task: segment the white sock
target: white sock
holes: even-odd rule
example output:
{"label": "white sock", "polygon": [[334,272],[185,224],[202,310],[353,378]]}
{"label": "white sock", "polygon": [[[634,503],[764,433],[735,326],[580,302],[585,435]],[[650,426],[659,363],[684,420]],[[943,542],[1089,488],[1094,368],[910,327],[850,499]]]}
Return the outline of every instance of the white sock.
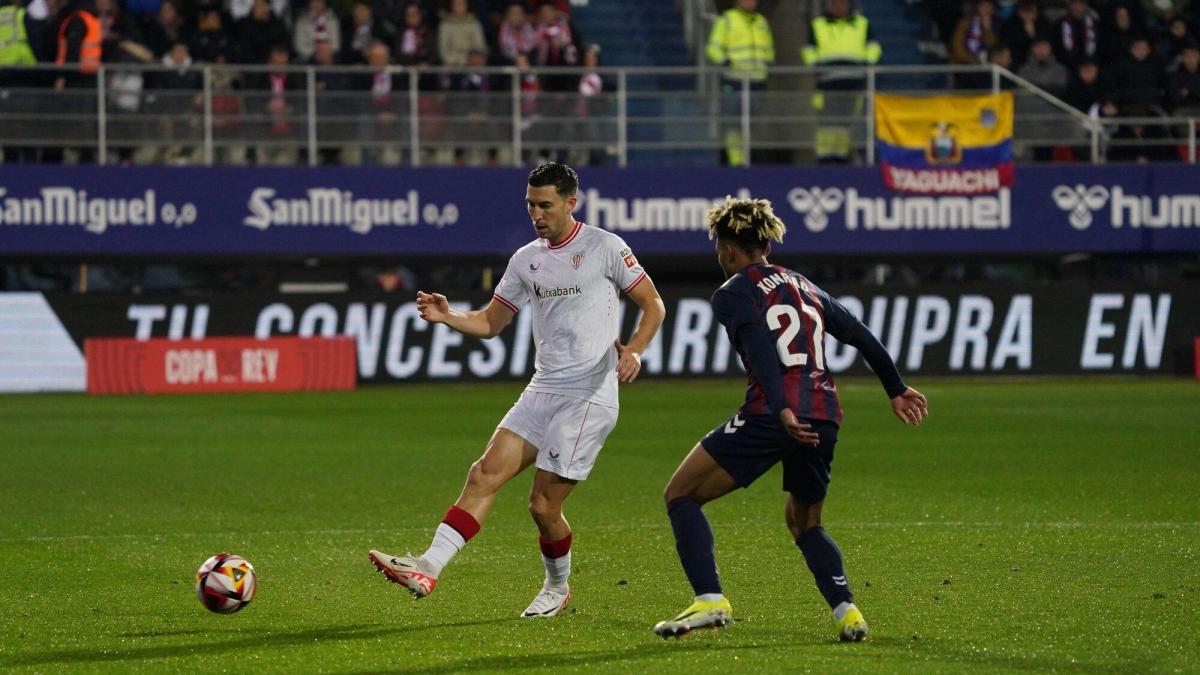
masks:
{"label": "white sock", "polygon": [[444,567],[465,545],[466,541],[456,529],[442,522],[437,528],[431,544],[428,550],[420,556],[423,561],[427,563],[436,577]]}
{"label": "white sock", "polygon": [[542,557],[546,572],[546,586],[558,589],[565,587],[569,578],[571,569],[571,553],[569,550],[566,554],[558,558],[549,558],[544,555]]}
{"label": "white sock", "polygon": [[695,600],[709,602],[718,602],[724,599],[726,597],[721,593],[706,593],[695,597]]}
{"label": "white sock", "polygon": [[856,608],[855,604],[847,602],[842,602],[833,610],[833,614],[835,622],[840,622],[847,612],[851,609]]}

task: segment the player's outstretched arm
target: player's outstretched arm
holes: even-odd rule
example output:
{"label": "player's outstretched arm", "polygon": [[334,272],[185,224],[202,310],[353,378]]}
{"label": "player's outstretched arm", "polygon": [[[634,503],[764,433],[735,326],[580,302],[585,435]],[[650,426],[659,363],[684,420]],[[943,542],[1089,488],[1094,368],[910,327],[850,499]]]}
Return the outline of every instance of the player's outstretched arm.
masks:
{"label": "player's outstretched arm", "polygon": [[445,295],[434,293],[426,293],[419,291],[417,295],[417,307],[422,318],[433,323],[443,323],[464,334],[485,339],[493,337],[501,332],[508,324],[515,314],[511,309],[493,299],[484,309],[462,312],[451,308]]}
{"label": "player's outstretched arm", "polygon": [[646,277],[629,291],[628,295],[641,310],[642,315],[632,337],[626,345],[622,345],[618,340],[614,345],[619,355],[617,367],[618,381],[630,384],[635,381],[641,369],[641,355],[654,337],[664,320],[666,311],[665,306],[656,288],[650,278]]}
{"label": "player's outstretched arm", "polygon": [[903,393],[891,399],[891,403],[894,414],[904,423],[919,427],[924,418],[928,416],[928,403],[926,397],[918,391],[908,386]]}

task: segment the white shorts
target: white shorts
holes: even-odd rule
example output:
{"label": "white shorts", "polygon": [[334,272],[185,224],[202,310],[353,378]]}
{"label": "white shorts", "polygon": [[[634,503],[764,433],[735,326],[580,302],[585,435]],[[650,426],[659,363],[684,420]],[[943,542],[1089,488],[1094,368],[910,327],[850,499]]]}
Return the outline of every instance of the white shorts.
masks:
{"label": "white shorts", "polygon": [[619,409],[552,393],[526,390],[497,426],[520,436],[538,449],[536,464],[538,468],[572,480],[582,480],[587,478],[608,435],[615,427]]}

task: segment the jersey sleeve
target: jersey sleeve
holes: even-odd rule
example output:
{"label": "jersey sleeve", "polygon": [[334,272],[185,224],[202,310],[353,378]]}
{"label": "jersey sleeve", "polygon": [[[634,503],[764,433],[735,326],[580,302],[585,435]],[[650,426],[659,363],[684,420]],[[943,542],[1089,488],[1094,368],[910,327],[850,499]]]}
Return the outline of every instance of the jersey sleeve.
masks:
{"label": "jersey sleeve", "polygon": [[772,338],[764,322],[759,318],[752,299],[732,288],[723,287],[713,294],[712,303],[715,317],[727,330],[763,391],[771,415],[776,416],[787,406],[781,365]]}
{"label": "jersey sleeve", "polygon": [[515,313],[529,301],[529,294],[527,286],[521,278],[519,272],[521,266],[516,253],[510,259],[506,269],[494,292],[494,298]]}
{"label": "jersey sleeve", "polygon": [[907,388],[894,361],[873,333],[843,305],[820,289],[814,289],[824,307],[826,331],[839,340],[857,349],[877,376],[890,399],[903,393]]}
{"label": "jersey sleeve", "polygon": [[636,286],[646,278],[646,273],[629,246],[620,237],[612,237],[606,247],[606,276],[618,286],[623,292],[628,293]]}

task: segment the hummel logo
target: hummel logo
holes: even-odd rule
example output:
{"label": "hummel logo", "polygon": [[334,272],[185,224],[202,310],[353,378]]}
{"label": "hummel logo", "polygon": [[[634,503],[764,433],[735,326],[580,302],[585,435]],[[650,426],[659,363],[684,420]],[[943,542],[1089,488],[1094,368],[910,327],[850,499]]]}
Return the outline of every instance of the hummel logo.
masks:
{"label": "hummel logo", "polygon": [[845,576],[834,576],[832,578],[835,584],[840,586],[844,586],[848,585],[848,583]]}
{"label": "hummel logo", "polygon": [[550,458],[551,459],[557,460],[561,454],[551,451],[548,453]]}
{"label": "hummel logo", "polygon": [[735,415],[725,426],[725,433],[730,434],[734,433],[745,424],[745,420],[740,419],[739,415]]}

